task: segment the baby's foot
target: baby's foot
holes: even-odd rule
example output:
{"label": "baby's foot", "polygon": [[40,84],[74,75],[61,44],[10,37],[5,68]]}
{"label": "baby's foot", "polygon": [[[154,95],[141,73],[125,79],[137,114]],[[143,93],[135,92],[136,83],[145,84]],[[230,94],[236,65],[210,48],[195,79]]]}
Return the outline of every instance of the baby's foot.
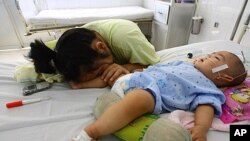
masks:
{"label": "baby's foot", "polygon": [[92,140],[85,131],[82,130],[81,132],[72,139],[72,141],[92,141]]}

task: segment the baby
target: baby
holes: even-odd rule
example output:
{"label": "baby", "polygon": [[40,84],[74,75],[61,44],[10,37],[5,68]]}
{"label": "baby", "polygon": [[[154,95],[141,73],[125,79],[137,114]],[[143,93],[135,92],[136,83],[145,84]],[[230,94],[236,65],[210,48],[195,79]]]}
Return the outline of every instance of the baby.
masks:
{"label": "baby", "polygon": [[72,140],[81,141],[96,139],[105,135],[113,133],[127,125],[132,121],[146,113],[160,114],[173,111],[179,109],[191,111],[195,111],[195,126],[189,129],[193,141],[197,140],[202,141],[206,141],[206,135],[211,125],[214,116],[220,116],[222,112],[221,106],[225,101],[225,97],[221,90],[217,87],[222,87],[238,85],[245,80],[247,73],[243,64],[239,58],[236,55],[226,51],[220,51],[208,55],[207,57],[197,59],[192,63],[188,63],[180,61],[174,61],[170,63],[153,65],[141,72],[137,72],[120,77],[115,83],[111,90],[124,98],[107,108],[98,120],[88,126],[75,138]]}

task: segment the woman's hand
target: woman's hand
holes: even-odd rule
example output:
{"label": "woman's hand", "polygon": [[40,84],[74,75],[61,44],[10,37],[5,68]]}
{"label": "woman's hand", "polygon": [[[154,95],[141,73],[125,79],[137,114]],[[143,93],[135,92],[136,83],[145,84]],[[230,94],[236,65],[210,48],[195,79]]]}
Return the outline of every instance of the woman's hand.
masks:
{"label": "woman's hand", "polygon": [[82,83],[84,82],[78,82],[70,81],[69,84],[72,89],[81,89],[82,87]]}
{"label": "woman's hand", "polygon": [[114,81],[122,75],[130,73],[127,69],[120,65],[115,63],[114,63],[111,65],[107,68],[106,68],[101,77],[101,79],[105,80],[103,81],[106,82],[113,83]]}

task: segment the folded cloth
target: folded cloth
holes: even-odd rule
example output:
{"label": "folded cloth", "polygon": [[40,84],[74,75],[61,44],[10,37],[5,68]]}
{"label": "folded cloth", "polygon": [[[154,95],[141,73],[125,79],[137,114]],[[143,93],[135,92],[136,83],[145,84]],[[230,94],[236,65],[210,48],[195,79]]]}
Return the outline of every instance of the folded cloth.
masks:
{"label": "folded cloth", "polygon": [[63,76],[62,75],[57,73],[58,74],[50,74],[42,73],[40,74],[39,75],[39,79],[44,80],[50,83],[57,82],[63,82],[64,80]]}
{"label": "folded cloth", "polygon": [[28,62],[28,63],[21,65],[15,67],[14,74],[14,78],[17,82],[21,83],[25,82],[34,81],[32,82],[40,81],[38,77],[38,75],[35,70],[34,66],[32,62]]}
{"label": "folded cloth", "polygon": [[16,67],[14,71],[14,78],[17,82],[21,83],[33,81],[32,82],[42,81],[42,80],[46,81],[50,83],[57,82],[62,82],[64,80],[62,75],[58,74],[50,74],[40,73],[36,73],[35,68],[33,64],[33,62],[28,62],[28,63],[17,66]]}
{"label": "folded cloth", "polygon": [[[165,114],[160,117],[168,119],[176,123],[178,123],[185,127],[186,129],[190,128],[194,126],[194,113],[181,110],[177,110],[172,112],[168,115]],[[220,131],[229,132],[229,128],[230,124],[225,124],[218,118],[214,118],[211,126],[210,130],[215,130]],[[249,124],[249,121],[247,120],[243,121],[232,123],[235,124]]]}

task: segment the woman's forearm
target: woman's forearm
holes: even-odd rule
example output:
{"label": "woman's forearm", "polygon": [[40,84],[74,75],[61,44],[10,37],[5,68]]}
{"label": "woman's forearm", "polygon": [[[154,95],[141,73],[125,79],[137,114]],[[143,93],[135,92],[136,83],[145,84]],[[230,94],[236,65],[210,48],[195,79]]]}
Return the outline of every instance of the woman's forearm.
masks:
{"label": "woman's forearm", "polygon": [[123,64],[125,65],[121,65],[129,71],[132,72],[137,69],[142,69],[147,67],[148,65],[134,64]]}
{"label": "woman's forearm", "polygon": [[78,89],[91,88],[103,88],[109,85],[108,84],[108,83],[102,80],[101,77],[99,77],[95,78],[95,79],[83,82],[70,82],[71,87],[74,89]]}
{"label": "woman's forearm", "polygon": [[83,82],[84,89],[85,88],[102,88],[107,86],[109,85],[100,78],[102,77],[98,77],[94,79],[86,82]]}

